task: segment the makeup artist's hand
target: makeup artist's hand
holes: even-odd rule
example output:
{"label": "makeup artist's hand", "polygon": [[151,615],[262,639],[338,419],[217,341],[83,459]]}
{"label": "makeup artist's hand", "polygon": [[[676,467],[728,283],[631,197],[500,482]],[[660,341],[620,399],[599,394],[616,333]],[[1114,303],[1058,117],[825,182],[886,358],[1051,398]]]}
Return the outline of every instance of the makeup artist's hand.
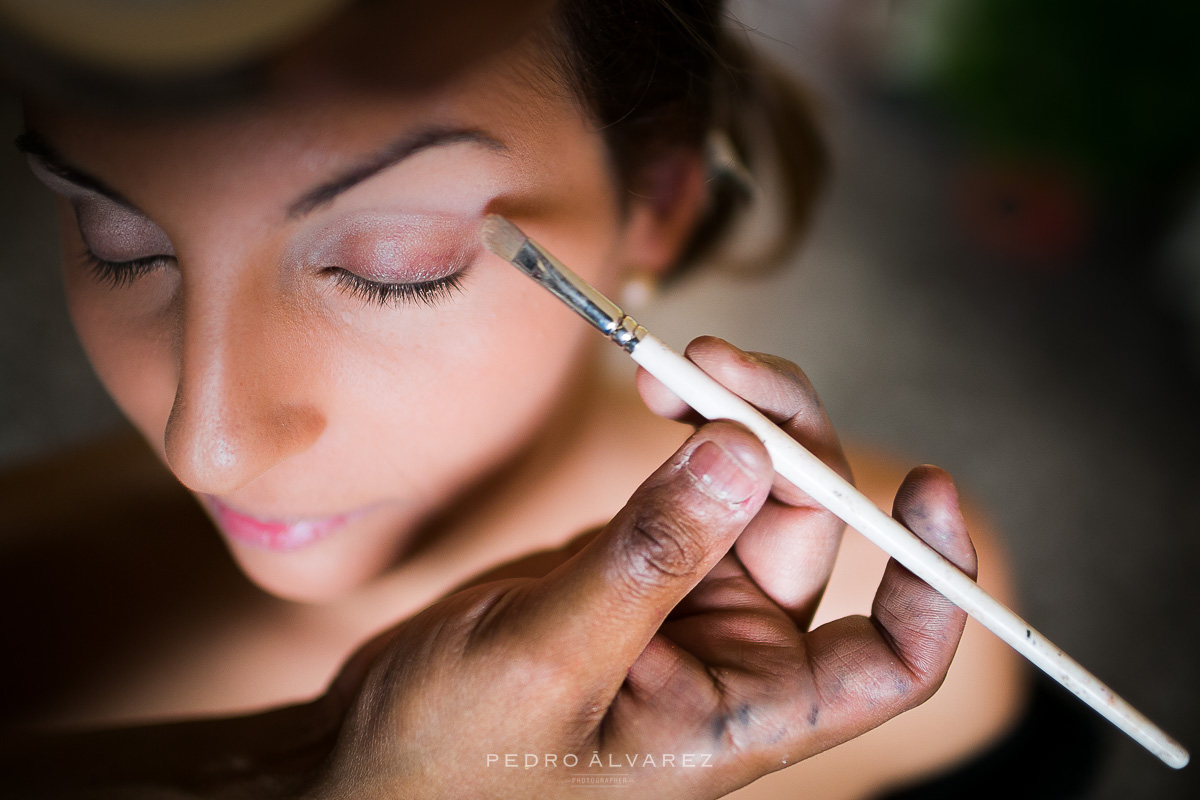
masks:
{"label": "makeup artist's hand", "polygon": [[[347,666],[333,689],[350,700],[338,741],[310,797],[555,797],[596,792],[593,781],[619,776],[638,797],[714,797],[845,741],[926,700],[941,684],[962,632],[966,615],[893,561],[885,571],[870,618],[848,617],[808,630],[812,614],[828,579],[844,526],[797,489],[774,480],[767,454],[756,438],[740,425],[719,421],[702,425],[671,460],[649,477],[614,520],[598,534],[567,549],[549,574],[484,583],[455,593],[370,643]],[[794,365],[772,357],[746,354],[717,339],[700,339],[686,351],[697,364],[752,403],[835,469],[850,474],[834,432],[807,378]],[[893,515],[972,576],[976,558],[947,473],[925,465],[910,471],[895,497]],[[638,384],[651,409],[683,419],[687,409],[644,373]]]}

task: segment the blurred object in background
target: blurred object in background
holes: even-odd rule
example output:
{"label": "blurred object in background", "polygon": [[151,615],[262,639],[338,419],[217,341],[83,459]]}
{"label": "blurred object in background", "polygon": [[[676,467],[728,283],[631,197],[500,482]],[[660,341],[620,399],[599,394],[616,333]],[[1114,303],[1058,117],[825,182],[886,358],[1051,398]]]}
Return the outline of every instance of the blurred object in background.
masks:
{"label": "blurred object in background", "polygon": [[168,3],[148,3],[143,0],[107,0],[102,4],[91,0],[0,0],[0,31],[19,50],[5,54],[23,75],[34,75],[37,68],[51,59],[83,69],[152,78],[163,78],[227,67],[254,57],[300,35],[346,4],[348,0],[214,0],[174,0]]}
{"label": "blurred object in background", "polygon": [[1198,201],[1197,174],[1200,163],[1200,49],[1194,40],[1200,28],[1200,3],[1159,0],[1138,3],[1077,0],[880,0],[869,14],[855,8],[842,28],[858,39],[856,77],[935,125],[948,137],[956,166],[948,172],[946,191],[963,238],[982,255],[1010,268],[1027,269],[1048,278],[1086,282],[1106,273],[1135,293],[1152,293],[1165,312],[1182,315],[1193,331],[1200,331],[1200,301],[1176,302],[1177,279],[1163,279],[1168,271],[1183,270],[1185,286],[1200,281],[1195,252],[1179,264],[1180,251],[1170,243],[1187,236],[1180,229],[1198,223],[1186,213]]}
{"label": "blurred object in background", "polygon": [[188,101],[235,83],[239,72],[267,51],[293,42],[349,1],[333,0],[178,0],[168,3],[148,3],[143,0],[109,0],[102,4],[87,0],[0,0],[0,71],[12,83],[45,96],[77,103],[107,103],[131,92]]}
{"label": "blurred object in background", "polygon": [[[0,76],[26,92],[73,105],[187,108],[236,96],[271,84],[287,73],[286,64],[321,55],[367,85],[394,87],[436,80],[516,38],[552,0],[442,0],[436,3],[407,0],[367,3],[344,0],[175,0],[166,3],[142,0],[0,0]],[[455,47],[445,47],[446,35],[454,36]]]}
{"label": "blurred object in background", "polygon": [[1091,195],[1082,186],[1076,174],[1050,162],[1040,163],[1015,156],[1010,159],[984,157],[974,163],[969,162],[961,167],[956,179],[952,199],[959,211],[957,217],[965,232],[976,245],[1020,265],[1048,272],[1071,269],[1094,233],[1094,206]]}
{"label": "blurred object in background", "polygon": [[1163,276],[1162,294],[1170,301],[1175,312],[1187,321],[1192,352],[1198,371],[1200,371],[1200,180],[1193,184],[1188,209],[1168,242],[1165,253],[1166,261],[1166,270]]}
{"label": "blurred object in background", "polygon": [[[1058,102],[1100,111],[1098,126],[1143,124],[1129,105],[1137,85],[1175,100],[1150,106],[1194,113],[1196,2],[1129,4],[1122,11],[1062,0],[734,0],[733,14],[752,28],[751,38],[804,77],[817,97],[835,166],[812,237],[787,270],[760,278],[698,273],[658,298],[646,315],[666,340],[680,344],[704,332],[797,361],[812,379],[844,438],[894,452],[907,463],[930,462],[946,467],[1007,539],[1021,586],[1021,610],[1045,632],[1189,746],[1200,742],[1200,597],[1194,566],[1200,562],[1200,427],[1193,416],[1200,397],[1200,176],[1191,173],[1198,135],[1180,136],[1176,163],[1164,157],[1158,197],[1148,182],[1124,199],[1082,170],[1084,159],[1057,158],[1029,132],[1051,121],[1042,111],[1020,111],[1017,82],[1036,80],[1032,52],[1060,53],[1065,77],[1089,82],[1075,89],[1034,86]],[[118,425],[118,413],[92,375],[70,331],[58,284],[52,203],[11,148],[0,151],[0,340],[19,345],[0,349],[0,467],[82,440]],[[1198,767],[1173,772],[1121,742],[1107,761],[1094,800],[1192,800],[1200,795]],[[963,37],[990,35],[988,74],[968,82],[979,95],[968,102],[943,80]],[[985,13],[1059,15],[1069,24],[1033,20],[1013,31],[944,16],[960,7],[963,20]],[[21,130],[16,101],[0,96],[0,140]],[[1159,24],[1189,48],[1177,52],[1144,43]],[[1013,129],[988,135],[990,92]],[[1168,57],[1180,65],[1163,83],[1151,76]],[[1194,327],[1188,335],[1173,324],[1186,310]],[[1159,228],[1135,225],[1143,207]],[[1154,155],[1137,137],[1128,152]],[[1195,359],[1184,358],[1183,343],[1196,343]]]}

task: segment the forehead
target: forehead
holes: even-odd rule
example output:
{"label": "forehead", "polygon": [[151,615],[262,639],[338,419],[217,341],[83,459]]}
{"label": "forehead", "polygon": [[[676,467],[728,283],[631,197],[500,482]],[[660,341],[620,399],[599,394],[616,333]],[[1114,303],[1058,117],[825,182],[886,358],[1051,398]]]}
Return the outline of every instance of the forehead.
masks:
{"label": "forehead", "polygon": [[279,65],[269,87],[237,102],[183,111],[74,110],[31,101],[26,104],[29,127],[43,134],[65,159],[94,175],[146,210],[171,204],[183,185],[192,196],[252,187],[256,195],[287,195],[353,166],[398,138],[423,127],[472,128],[502,141],[517,160],[553,161],[547,154],[575,139],[595,139],[595,134],[541,52],[541,36],[530,35],[437,82],[418,85],[362,81],[328,66],[324,58],[295,59]]}

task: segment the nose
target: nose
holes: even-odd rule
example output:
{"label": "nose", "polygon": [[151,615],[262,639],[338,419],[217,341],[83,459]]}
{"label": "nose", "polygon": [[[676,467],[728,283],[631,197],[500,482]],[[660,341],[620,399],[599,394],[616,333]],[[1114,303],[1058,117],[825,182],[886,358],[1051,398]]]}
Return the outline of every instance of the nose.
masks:
{"label": "nose", "polygon": [[178,479],[192,491],[224,496],[239,490],[280,463],[310,448],[325,428],[326,420],[317,406],[306,399],[305,390],[312,388],[305,344],[276,291],[250,276],[235,285],[188,286],[181,299],[180,325],[176,334],[178,382],[165,433],[165,458]]}

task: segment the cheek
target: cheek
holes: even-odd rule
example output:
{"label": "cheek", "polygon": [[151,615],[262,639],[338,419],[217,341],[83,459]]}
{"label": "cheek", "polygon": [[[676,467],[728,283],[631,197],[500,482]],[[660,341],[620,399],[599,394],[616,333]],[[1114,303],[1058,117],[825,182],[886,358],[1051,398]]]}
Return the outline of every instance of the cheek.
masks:
{"label": "cheek", "polygon": [[63,278],[67,307],[78,338],[96,374],[119,408],[153,445],[160,447],[175,391],[176,373],[169,309],[164,308],[174,294],[173,277],[166,275],[145,279],[138,285],[115,291],[93,278],[86,264],[74,255],[83,249],[70,210],[60,208],[60,222],[63,232]]}
{"label": "cheek", "polygon": [[398,499],[412,506],[432,508],[485,469],[498,463],[533,435],[552,405],[559,399],[586,342],[587,329],[564,308],[536,314],[541,289],[491,258],[475,266],[464,295],[440,308],[373,312],[379,324],[364,325],[361,318],[324,334],[335,338],[341,359],[336,381],[339,390],[327,402],[329,425],[323,442],[325,466],[338,465],[338,482],[372,488],[365,494]]}

